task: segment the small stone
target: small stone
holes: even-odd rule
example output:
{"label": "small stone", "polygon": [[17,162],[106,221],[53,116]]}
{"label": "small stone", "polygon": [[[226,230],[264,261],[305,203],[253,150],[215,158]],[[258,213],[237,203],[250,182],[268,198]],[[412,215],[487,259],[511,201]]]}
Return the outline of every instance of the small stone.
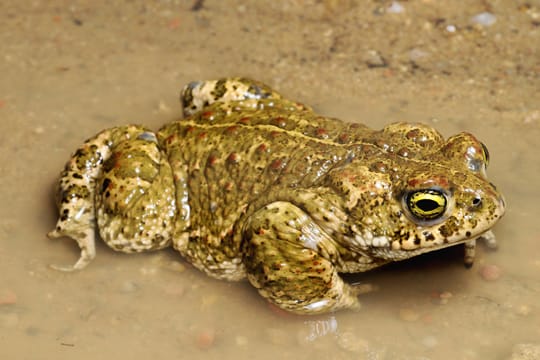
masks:
{"label": "small stone", "polygon": [[443,305],[447,304],[449,300],[453,295],[452,293],[448,291],[445,291],[441,293],[440,292],[439,297],[440,301],[438,302],[442,305]]}
{"label": "small stone", "polygon": [[196,342],[196,346],[200,349],[207,349],[211,348],[214,344],[216,335],[214,330],[212,329],[208,329],[200,331],[197,335],[195,342]]}
{"label": "small stone", "polygon": [[387,7],[386,12],[388,13],[392,13],[396,14],[401,13],[405,11],[404,7],[398,1],[394,1]]}
{"label": "small stone", "polygon": [[455,25],[451,24],[450,24],[445,27],[445,31],[450,34],[453,34],[457,32],[457,27]]}
{"label": "small stone", "polygon": [[496,16],[493,14],[489,12],[482,12],[472,17],[471,21],[475,24],[477,24],[483,26],[492,26],[496,21]]}
{"label": "small stone", "polygon": [[10,289],[5,289],[1,291],[0,292],[0,306],[3,305],[12,305],[17,303],[17,296],[15,292]]}
{"label": "small stone", "polygon": [[497,280],[501,277],[502,273],[502,271],[497,265],[487,264],[489,265],[484,265],[480,270],[480,274],[483,279],[487,281],[493,281]]}
{"label": "small stone", "polygon": [[367,66],[370,68],[387,67],[388,65],[387,61],[384,58],[378,51],[374,50],[368,50],[365,54],[363,59]]}
{"label": "small stone", "polygon": [[399,310],[399,316],[401,320],[409,322],[413,322],[418,320],[420,315],[415,311],[413,309],[407,308],[403,308]]}

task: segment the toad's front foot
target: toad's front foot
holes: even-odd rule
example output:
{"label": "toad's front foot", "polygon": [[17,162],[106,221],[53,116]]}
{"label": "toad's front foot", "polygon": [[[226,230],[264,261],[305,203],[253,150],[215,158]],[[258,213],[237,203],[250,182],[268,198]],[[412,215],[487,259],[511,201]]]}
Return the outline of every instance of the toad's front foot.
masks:
{"label": "toad's front foot", "polygon": [[334,265],[339,254],[332,239],[303,210],[288,202],[279,201],[267,205],[252,216],[245,234],[247,239],[244,259],[249,280],[262,296],[282,309],[299,314],[315,314],[342,309],[359,309],[358,290],[343,281]]}
{"label": "toad's front foot", "polygon": [[480,236],[474,239],[468,241],[464,243],[465,250],[464,263],[465,267],[469,268],[473,266],[475,258],[476,252],[476,245],[478,240],[483,240],[486,246],[490,249],[497,249],[497,243],[496,238],[493,232],[490,230]]}

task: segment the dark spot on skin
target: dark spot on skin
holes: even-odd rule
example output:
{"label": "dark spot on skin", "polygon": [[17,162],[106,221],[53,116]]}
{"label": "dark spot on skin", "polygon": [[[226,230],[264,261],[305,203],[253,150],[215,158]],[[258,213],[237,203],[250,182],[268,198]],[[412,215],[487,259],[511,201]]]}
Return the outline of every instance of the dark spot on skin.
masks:
{"label": "dark spot on skin", "polygon": [[226,81],[223,79],[219,79],[221,80],[218,80],[213,91],[211,93],[215,99],[219,99],[223,97],[226,92]]}
{"label": "dark spot on skin", "polygon": [[439,233],[444,237],[446,237],[451,234],[451,232],[448,227],[447,227],[443,225],[439,229]]}
{"label": "dark spot on skin", "polygon": [[77,179],[81,179],[84,177],[80,174],[78,173],[74,173],[73,172],[72,177]]}
{"label": "dark spot on skin", "polygon": [[423,231],[424,238],[425,236],[426,241],[433,241],[435,239],[434,235],[430,232],[429,231],[425,231],[424,233]]}
{"label": "dark spot on skin", "polygon": [[465,235],[467,236],[465,237],[470,237],[471,236],[471,232],[469,231],[467,231]]}
{"label": "dark spot on skin", "polygon": [[109,186],[111,182],[112,181],[108,178],[105,178],[103,181],[102,187],[101,191],[104,192],[106,191]]}
{"label": "dark spot on skin", "polygon": [[419,245],[421,241],[419,237],[417,235],[414,240],[414,244],[417,245]]}

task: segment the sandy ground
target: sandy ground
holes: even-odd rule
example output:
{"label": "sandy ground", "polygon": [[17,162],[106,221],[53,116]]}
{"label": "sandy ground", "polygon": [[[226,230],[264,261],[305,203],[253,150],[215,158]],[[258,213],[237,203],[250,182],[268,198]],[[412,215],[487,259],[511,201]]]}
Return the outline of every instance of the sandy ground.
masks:
{"label": "sandy ground", "polygon": [[[400,2],[347,0],[219,1],[3,1],[0,7],[0,118],[0,179],[3,200],[0,209],[0,357],[8,359],[183,358],[198,359],[214,358],[303,359],[508,359],[516,343],[540,343],[540,226],[538,221],[540,110],[540,1],[453,1],[413,0]],[[359,313],[344,312],[318,317],[295,317],[273,312],[247,283],[233,284],[208,279],[185,263],[172,251],[138,256],[120,255],[100,244],[95,262],[81,273],[65,274],[48,269],[48,264],[75,262],[77,250],[71,241],[49,241],[44,235],[54,226],[56,215],[52,199],[55,180],[69,155],[81,142],[101,129],[127,123],[141,123],[155,128],[182,115],[177,99],[180,87],[188,81],[238,75],[264,80],[288,96],[308,104],[324,114],[379,127],[396,120],[420,121],[435,126],[446,135],[470,130],[487,144],[491,154],[489,177],[504,193],[508,203],[507,215],[494,229],[501,245],[497,252],[481,248],[474,268],[463,269],[460,249],[451,249],[356,277],[377,286],[379,291],[364,296],[363,308]],[[499,272],[491,282],[480,276],[486,268]]]}

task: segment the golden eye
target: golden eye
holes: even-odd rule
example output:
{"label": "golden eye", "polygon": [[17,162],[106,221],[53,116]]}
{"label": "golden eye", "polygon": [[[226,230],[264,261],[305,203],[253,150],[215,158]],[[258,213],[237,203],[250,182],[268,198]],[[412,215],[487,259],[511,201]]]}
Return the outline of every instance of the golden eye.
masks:
{"label": "golden eye", "polygon": [[433,189],[422,189],[424,190],[419,190],[409,193],[406,198],[406,204],[411,214],[415,217],[421,220],[432,220],[442,216],[445,212],[447,205],[447,200],[445,195],[441,191]]}
{"label": "golden eye", "polygon": [[489,156],[489,152],[485,144],[481,142],[483,153],[485,164],[486,168],[488,166],[490,158]]}

